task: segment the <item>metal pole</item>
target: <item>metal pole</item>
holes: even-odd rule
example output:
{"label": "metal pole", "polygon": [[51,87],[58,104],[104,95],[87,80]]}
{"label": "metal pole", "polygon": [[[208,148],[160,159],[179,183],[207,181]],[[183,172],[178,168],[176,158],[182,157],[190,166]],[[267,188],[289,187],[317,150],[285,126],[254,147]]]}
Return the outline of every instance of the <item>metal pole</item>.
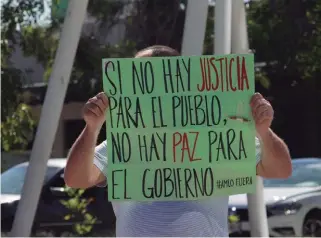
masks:
{"label": "metal pole", "polygon": [[247,25],[245,9],[244,2],[241,0],[233,0],[232,7],[232,18],[231,30],[232,34],[231,41],[231,49],[233,53],[249,53],[248,35],[247,30]]}
{"label": "metal pole", "polygon": [[[256,194],[247,194],[248,206],[249,218],[251,233],[251,237],[268,237],[269,235],[267,219],[266,208],[264,200],[264,192],[263,181],[261,177],[257,176],[256,190]],[[243,0],[233,0],[232,9],[232,42],[231,47],[233,53],[249,53],[248,39],[247,26],[245,8]]]}
{"label": "metal pole", "polygon": [[203,44],[205,36],[207,16],[208,14],[208,4],[209,4],[208,0],[188,0],[185,19],[183,38],[182,45],[182,49],[181,51],[182,55],[202,55],[203,51]]}
{"label": "metal pole", "polygon": [[40,120],[34,144],[32,150],[30,161],[26,175],[22,192],[22,196],[18,206],[13,224],[13,228],[10,235],[14,237],[26,237],[30,235],[33,222],[38,202],[44,179],[48,159],[50,155],[56,132],[71,72],[75,55],[77,49],[81,31],[87,8],[88,0],[70,0],[61,35],[59,46],[57,51],[52,73],[49,82],[47,91],[42,109]]}
{"label": "metal pole", "polygon": [[214,45],[214,53],[218,55],[226,54],[230,54],[231,52],[231,29],[232,7],[232,1],[230,0],[216,0],[215,5],[215,11],[214,38],[215,36]]}
{"label": "metal pole", "polygon": [[257,176],[256,191],[256,193],[252,194],[247,194],[248,206],[249,218],[251,234],[252,237],[269,237],[269,234],[267,218],[266,208],[264,200],[264,192],[263,179],[259,176]]}

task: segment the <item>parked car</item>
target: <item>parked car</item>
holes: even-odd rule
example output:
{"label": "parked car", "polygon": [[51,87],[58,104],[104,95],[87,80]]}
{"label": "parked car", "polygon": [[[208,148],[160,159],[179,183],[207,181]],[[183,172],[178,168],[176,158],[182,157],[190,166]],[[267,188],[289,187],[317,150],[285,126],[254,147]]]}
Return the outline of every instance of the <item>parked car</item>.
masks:
{"label": "parked car", "polygon": [[[49,231],[58,236],[64,232],[72,232],[76,224],[81,224],[84,220],[84,216],[70,216],[71,212],[69,208],[64,203],[64,201],[70,201],[71,197],[67,192],[63,176],[66,163],[66,159],[49,159],[44,182],[39,200],[38,207],[35,216],[33,227],[33,234],[37,231]],[[9,169],[1,174],[1,228],[2,232],[9,232],[11,229],[16,210],[20,199],[25,176],[29,162],[25,162],[17,165]],[[95,222],[91,233],[98,233],[102,230],[114,229],[115,217],[112,207],[107,198],[107,188],[94,187],[85,190],[80,199],[85,199],[90,202],[87,207],[87,213],[97,218]]]}
{"label": "parked car", "polygon": [[[264,197],[266,206],[270,236],[292,236],[305,237],[310,236],[321,237],[321,158],[306,158],[304,159],[293,159],[293,169],[292,176],[287,179],[268,179],[264,180]],[[229,201],[229,213],[238,217],[237,225],[230,226],[235,229],[231,235],[236,236],[238,232],[241,236],[249,235],[250,229],[247,206],[247,198],[246,194],[232,195]]]}

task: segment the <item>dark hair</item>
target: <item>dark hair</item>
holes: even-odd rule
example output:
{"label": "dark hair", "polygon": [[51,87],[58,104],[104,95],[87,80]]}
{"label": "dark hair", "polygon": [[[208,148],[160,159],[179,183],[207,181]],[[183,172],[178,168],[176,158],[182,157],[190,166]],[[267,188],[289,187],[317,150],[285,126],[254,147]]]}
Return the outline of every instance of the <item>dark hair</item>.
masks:
{"label": "dark hair", "polygon": [[169,56],[180,56],[180,53],[176,50],[170,47],[161,45],[154,45],[143,49],[136,53],[136,56],[143,53],[143,52],[147,51],[151,51],[151,54],[149,54],[150,57],[154,57]]}

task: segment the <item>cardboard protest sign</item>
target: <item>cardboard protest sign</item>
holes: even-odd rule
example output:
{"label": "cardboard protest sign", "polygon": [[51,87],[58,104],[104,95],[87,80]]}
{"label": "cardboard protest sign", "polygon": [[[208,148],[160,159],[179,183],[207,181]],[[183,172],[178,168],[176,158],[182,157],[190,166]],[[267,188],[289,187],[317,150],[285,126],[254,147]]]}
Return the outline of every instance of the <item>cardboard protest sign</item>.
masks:
{"label": "cardboard protest sign", "polygon": [[[255,188],[256,165],[255,152],[255,127],[251,115],[249,103],[254,91],[254,55],[229,55],[225,56],[158,57],[146,58],[104,59],[102,63],[104,88],[109,100],[109,108],[106,113],[107,121],[108,169],[108,190],[109,200],[132,200],[141,201],[164,200],[195,200],[215,196],[254,192]],[[234,118],[244,118],[239,121]]]}

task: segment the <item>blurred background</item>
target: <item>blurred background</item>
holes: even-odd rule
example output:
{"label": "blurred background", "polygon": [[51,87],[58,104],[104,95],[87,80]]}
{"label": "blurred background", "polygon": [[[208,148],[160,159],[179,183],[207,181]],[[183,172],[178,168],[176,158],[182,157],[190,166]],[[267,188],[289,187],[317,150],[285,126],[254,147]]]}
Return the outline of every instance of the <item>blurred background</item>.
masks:
{"label": "blurred background", "polygon": [[[272,128],[288,144],[292,158],[296,160],[292,178],[286,181],[265,181],[270,236],[321,236],[321,44],[321,0],[254,0],[245,2],[247,18],[250,49],[255,55],[256,90],[269,99],[275,110],[275,117]],[[101,59],[111,57],[132,57],[139,49],[156,44],[167,45],[181,51],[187,0],[90,0],[73,66],[72,72],[48,166],[45,180],[34,223],[33,234],[37,236],[113,236],[115,220],[105,189],[97,188],[82,190],[75,190],[65,187],[63,179],[63,170],[67,153],[84,126],[81,113],[82,107],[87,100],[102,90],[101,67]],[[1,0],[1,154],[1,221],[3,234],[10,231],[17,204],[19,200],[26,170],[56,51],[65,14],[69,0]],[[248,235],[246,201],[238,195],[230,199],[230,211],[231,235]],[[208,16],[203,51],[205,55],[213,54],[215,10],[215,1],[209,0]],[[279,200],[274,197],[284,198],[287,202],[275,205]],[[99,142],[105,139],[105,131],[101,130]]]}

